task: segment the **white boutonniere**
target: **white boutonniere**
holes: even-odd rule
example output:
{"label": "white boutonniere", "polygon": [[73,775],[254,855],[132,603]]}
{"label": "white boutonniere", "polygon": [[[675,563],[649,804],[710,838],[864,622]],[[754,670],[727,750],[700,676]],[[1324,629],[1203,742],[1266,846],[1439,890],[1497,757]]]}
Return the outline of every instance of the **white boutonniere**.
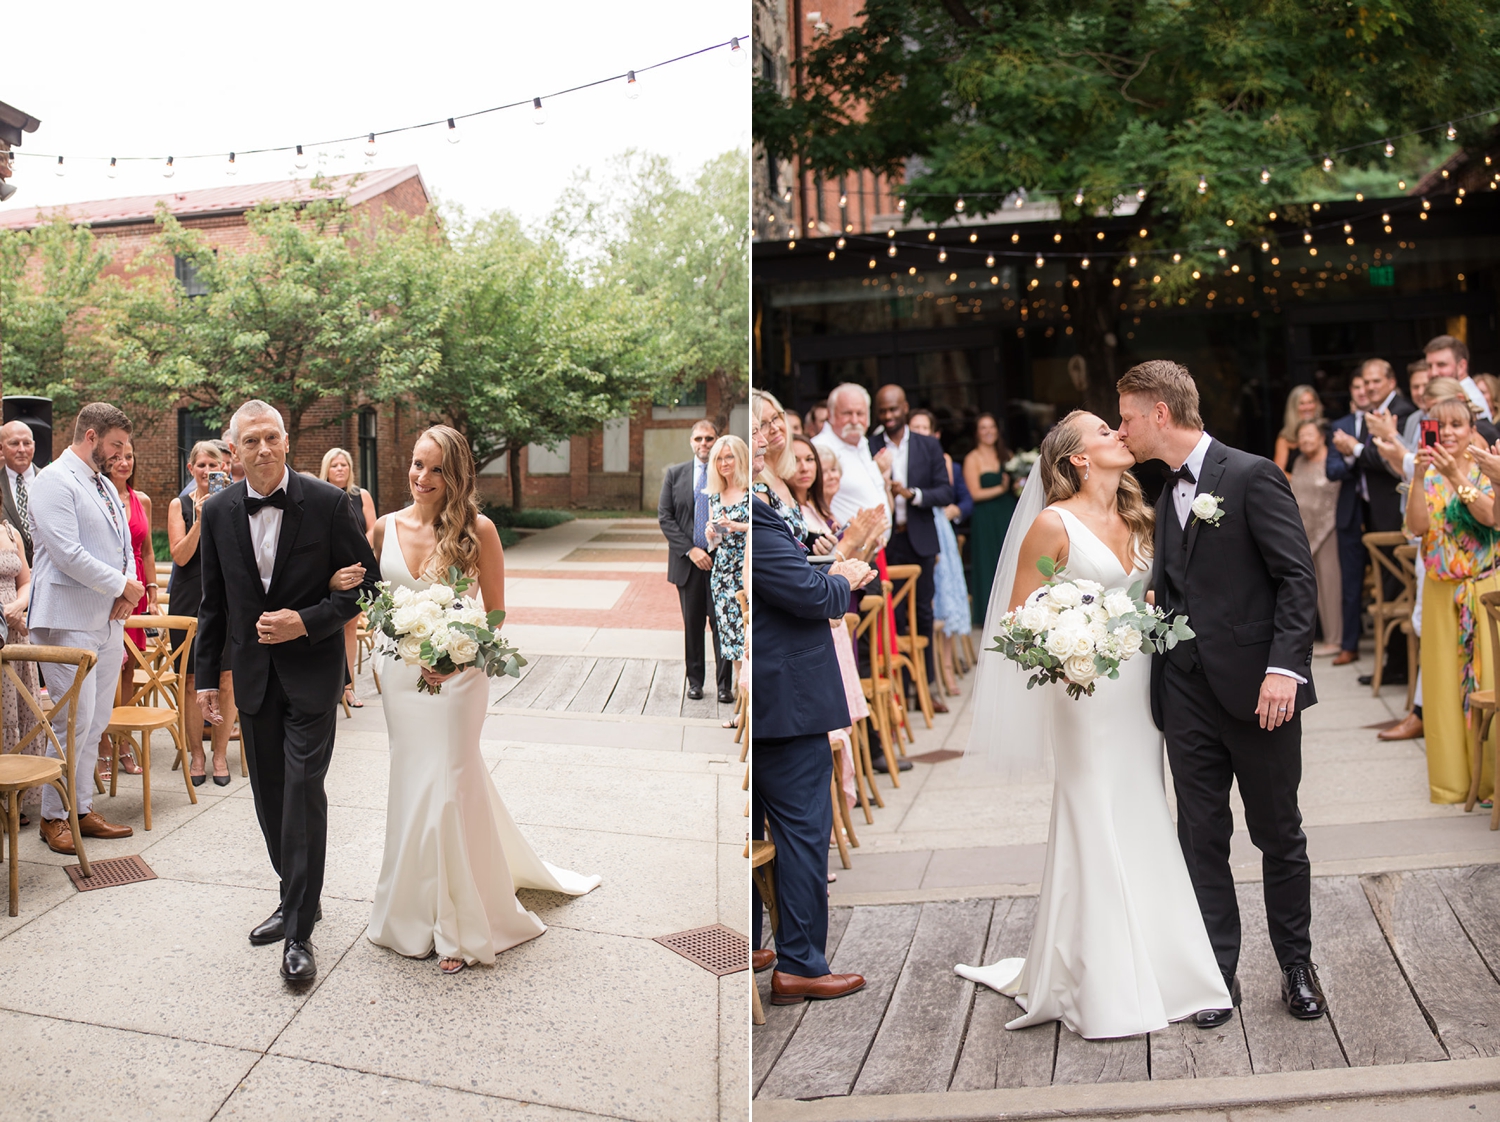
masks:
{"label": "white boutonniere", "polygon": [[1222,497],[1207,492],[1194,497],[1190,507],[1191,514],[1195,520],[1216,527],[1225,515],[1222,506]]}

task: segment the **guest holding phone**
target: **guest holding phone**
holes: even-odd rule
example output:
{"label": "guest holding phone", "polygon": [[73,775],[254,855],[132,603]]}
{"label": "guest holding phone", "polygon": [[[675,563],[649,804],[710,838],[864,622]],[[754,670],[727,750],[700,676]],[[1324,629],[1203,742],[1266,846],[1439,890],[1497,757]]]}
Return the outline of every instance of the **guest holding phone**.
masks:
{"label": "guest holding phone", "polygon": [[[168,512],[168,542],[174,565],[169,586],[169,601],[172,615],[197,616],[202,598],[199,512],[203,503],[230,485],[230,477],[216,441],[199,441],[189,452],[188,469],[196,485],[191,492],[173,499]],[[189,650],[186,663],[185,719],[189,744],[190,776],[195,787],[205,783],[205,758],[202,746],[203,717],[197,699],[193,653]],[[231,782],[227,759],[228,743],[236,716],[231,675],[227,669],[219,675],[220,708],[226,719],[212,727],[213,779],[217,786],[226,786]],[[185,639],[185,632],[171,631],[173,649]],[[227,656],[221,665],[229,667]]]}
{"label": "guest holding phone", "polygon": [[[734,662],[734,671],[737,681],[745,656],[745,623],[736,594],[744,589],[745,545],[749,524],[749,453],[744,441],[733,435],[724,435],[717,439],[709,455],[707,483],[710,511],[706,536],[713,559],[710,586],[717,620],[721,656]],[[732,718],[723,727],[735,727]]]}

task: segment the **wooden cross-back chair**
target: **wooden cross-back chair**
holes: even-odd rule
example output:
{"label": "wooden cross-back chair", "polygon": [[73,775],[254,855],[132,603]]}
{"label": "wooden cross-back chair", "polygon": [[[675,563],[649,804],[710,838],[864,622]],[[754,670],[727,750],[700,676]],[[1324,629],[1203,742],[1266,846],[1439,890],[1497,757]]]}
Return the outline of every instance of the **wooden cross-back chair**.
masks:
{"label": "wooden cross-back chair", "polygon": [[1416,545],[1406,544],[1397,547],[1393,552],[1394,558],[1404,571],[1411,575],[1413,588],[1413,609],[1398,625],[1407,638],[1408,652],[1408,669],[1406,709],[1412,712],[1420,664],[1420,640],[1415,628],[1415,590],[1418,580],[1416,562],[1418,549]]}
{"label": "wooden cross-back chair", "polygon": [[933,706],[926,674],[926,652],[930,640],[918,633],[916,588],[921,572],[921,565],[887,565],[887,573],[890,579],[884,583],[893,606],[904,604],[906,613],[906,633],[897,632],[893,657],[900,661],[902,671],[910,674],[916,687],[918,702],[928,729],[933,726]]}
{"label": "wooden cross-back chair", "polygon": [[[1372,692],[1378,696],[1381,688],[1386,647],[1391,633],[1405,621],[1409,624],[1415,603],[1415,579],[1413,569],[1398,563],[1390,551],[1408,544],[1406,536],[1401,530],[1364,533],[1362,540],[1371,559],[1374,576],[1370,612],[1374,628],[1375,647]],[[1415,655],[1416,639],[1414,630],[1408,629],[1406,635],[1409,659],[1408,683],[1415,683]],[[1389,573],[1401,582],[1401,590],[1394,599],[1386,600],[1382,573]]]}
{"label": "wooden cross-back chair", "polygon": [[[770,924],[773,936],[779,928],[779,910],[776,898],[773,865],[776,854],[774,842],[770,840],[752,840],[747,847],[747,855],[751,860],[752,881],[768,911]],[[748,971],[752,1002],[752,1021],[756,1024],[765,1024],[765,1016],[759,996],[754,970]],[[760,903],[753,903],[756,908]]]}
{"label": "wooden cross-back chair", "polygon": [[[1471,769],[1471,782],[1465,804],[1465,812],[1471,812],[1478,801],[1486,746],[1493,726],[1497,708],[1497,689],[1500,685],[1500,674],[1492,677],[1496,685],[1489,689],[1477,689],[1469,695],[1469,754]],[[1490,651],[1500,653],[1500,592],[1488,592],[1480,596],[1481,607],[1490,640]],[[1500,829],[1500,798],[1495,798],[1491,816],[1490,830]],[[1500,739],[1496,740],[1494,775],[1500,776]]]}
{"label": "wooden cross-back chair", "polygon": [[[867,644],[870,676],[861,678],[861,687],[869,706],[873,722],[893,785],[899,788],[899,763],[895,743],[897,735],[892,683],[886,672],[886,663],[884,615],[886,602],[883,596],[865,596],[860,601],[861,616],[855,631],[855,640],[864,639]],[[863,742],[868,753],[869,741],[865,738]]]}
{"label": "wooden cross-back chair", "polygon": [[747,733],[749,696],[749,648],[750,636],[748,599],[744,590],[738,590],[735,594],[744,631],[744,652],[739,679],[734,688],[735,704],[734,715],[735,731],[734,742],[743,744],[741,758],[743,762],[749,747],[749,738]]}
{"label": "wooden cross-back chair", "polygon": [[[884,674],[891,684],[890,695],[890,706],[893,717],[892,723],[893,739],[899,753],[906,756],[906,743],[915,743],[906,701],[905,676],[910,669],[910,662],[896,648],[896,635],[891,613],[888,608],[885,619],[878,630],[882,653],[882,665]],[[893,606],[894,581],[887,579],[880,581],[884,597]]]}
{"label": "wooden cross-back chair", "polygon": [[[870,716],[851,721],[851,753],[854,762],[856,794],[867,824],[873,824],[874,819],[870,807],[871,798],[883,809],[884,803],[874,783],[869,741]],[[843,616],[847,635],[838,641],[848,642],[857,649],[857,633],[861,618],[859,614],[851,612]]]}
{"label": "wooden cross-back chair", "polygon": [[368,616],[362,611],[357,618],[356,633],[356,674],[362,673],[367,652],[371,660],[372,676],[378,694],[383,693],[378,668],[378,660],[374,657],[375,633],[368,625]]}
{"label": "wooden cross-back chair", "polygon": [[[71,832],[82,875],[92,876],[78,821],[76,789],[77,775],[77,701],[80,689],[96,660],[94,653],[83,649],[18,643],[0,648],[0,674],[15,690],[18,704],[27,707],[36,722],[8,753],[0,753],[0,816],[9,845],[4,854],[9,864],[9,916],[18,916],[19,889],[17,844],[19,835],[20,793],[33,786],[52,785],[67,807]],[[51,711],[45,710],[17,673],[16,662],[67,664],[76,667],[70,689],[52,699]],[[59,707],[66,711],[66,745],[59,743],[49,718]],[[38,736],[57,753],[56,757],[20,754]]]}
{"label": "wooden cross-back chair", "polygon": [[[188,752],[189,736],[185,719],[186,659],[198,627],[196,616],[133,616],[126,621],[126,652],[137,664],[132,695],[113,708],[107,730],[111,746],[110,796],[115,797],[119,775],[119,738],[123,737],[137,747],[136,758],[141,769],[145,830],[152,830],[151,733],[162,728],[171,735],[190,801],[197,804],[196,793],[191,781]],[[136,646],[128,631],[155,627],[165,633],[175,630],[185,633],[180,644],[173,647],[168,637],[166,652],[150,641],[144,650]]]}

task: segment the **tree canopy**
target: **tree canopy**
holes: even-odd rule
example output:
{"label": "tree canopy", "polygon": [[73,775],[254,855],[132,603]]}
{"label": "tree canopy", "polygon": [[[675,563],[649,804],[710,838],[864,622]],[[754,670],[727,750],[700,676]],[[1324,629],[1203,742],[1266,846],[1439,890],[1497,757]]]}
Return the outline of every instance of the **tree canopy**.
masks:
{"label": "tree canopy", "polygon": [[[791,98],[782,98],[770,83],[758,81],[754,96],[755,138],[772,157],[800,157],[804,166],[831,175],[867,168],[906,178],[907,215],[934,221],[992,213],[1020,192],[1056,200],[1061,206],[1062,251],[1099,260],[1080,296],[1080,350],[1089,362],[1090,402],[1097,405],[1115,377],[1110,349],[1109,276],[1127,270],[1128,255],[1162,254],[1151,266],[1168,297],[1193,286],[1193,270],[1216,264],[1219,249],[1257,241],[1267,233],[1270,212],[1329,194],[1339,172],[1399,165],[1443,140],[1450,120],[1459,144],[1475,144],[1493,124],[1500,88],[1496,37],[1500,16],[1478,3],[1441,0],[1237,0],[1212,4],[1150,0],[867,0],[860,24],[814,42]],[[1089,232],[1100,218],[1138,201],[1143,236],[1099,246]]]}

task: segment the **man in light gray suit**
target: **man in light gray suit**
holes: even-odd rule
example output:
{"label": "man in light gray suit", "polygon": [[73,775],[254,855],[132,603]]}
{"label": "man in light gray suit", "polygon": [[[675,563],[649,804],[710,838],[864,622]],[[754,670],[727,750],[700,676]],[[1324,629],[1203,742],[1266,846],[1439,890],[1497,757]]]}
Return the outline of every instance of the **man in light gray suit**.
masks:
{"label": "man in light gray suit", "polygon": [[[77,415],[73,444],[37,475],[29,496],[35,559],[27,624],[36,644],[83,648],[95,652],[98,661],[79,693],[75,726],[77,761],[75,797],[80,831],[86,837],[119,838],[131,836],[132,828],[111,824],[92,808],[98,746],[110,720],[123,652],[123,623],[145,592],[131,549],[128,515],[115,489],[101,474],[128,443],[132,422],[114,405],[100,402],[87,405]],[[54,852],[73,855],[76,850],[67,814],[56,791],[44,787],[40,835]],[[48,689],[57,697],[71,688],[76,669],[62,664],[48,664]],[[66,711],[59,711],[53,724],[59,743],[66,744]]]}

